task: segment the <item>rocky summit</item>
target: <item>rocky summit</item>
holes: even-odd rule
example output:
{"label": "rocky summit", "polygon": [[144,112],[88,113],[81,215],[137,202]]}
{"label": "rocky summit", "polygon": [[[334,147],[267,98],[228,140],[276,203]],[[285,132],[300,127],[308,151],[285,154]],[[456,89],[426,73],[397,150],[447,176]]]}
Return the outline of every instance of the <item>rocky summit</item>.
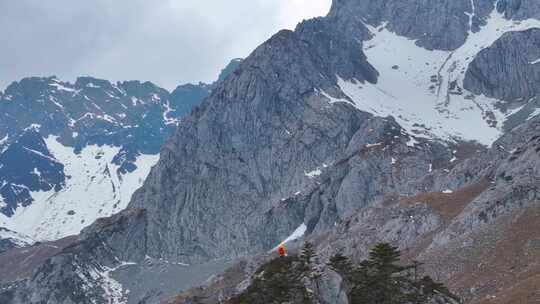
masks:
{"label": "rocky summit", "polygon": [[[533,303],[539,299],[540,277],[540,232],[532,228],[540,223],[540,109],[538,101],[540,2],[531,0],[446,0],[428,1],[406,0],[334,0],[328,16],[301,22],[294,31],[282,30],[258,47],[229,74],[216,84],[202,103],[179,122],[171,137],[161,147],[159,159],[140,188],[133,194],[126,209],[110,217],[98,219],[67,246],[33,267],[32,275],[5,276],[1,296],[6,303],[157,303],[168,298],[171,303],[215,303],[236,296],[257,281],[258,267],[271,258],[270,252],[284,240],[291,247],[304,240],[313,241],[322,266],[339,251],[359,263],[374,245],[384,241],[400,248],[403,259],[422,262],[423,272],[440,281],[467,303]],[[342,276],[325,268],[317,292],[318,303],[349,303],[343,292]],[[40,180],[33,180],[33,187],[65,187],[69,181],[53,173],[63,170],[60,164],[45,167]],[[57,138],[66,144],[77,142],[76,129]],[[80,79],[76,91],[104,84]],[[83,142],[99,144],[101,139],[80,135]],[[50,157],[38,142],[33,146],[45,157]],[[135,144],[137,152],[147,153],[146,144]],[[19,98],[10,89],[2,97]],[[145,128],[143,132],[160,132],[166,129],[165,122],[162,130]],[[127,91],[129,84],[117,88]]]}

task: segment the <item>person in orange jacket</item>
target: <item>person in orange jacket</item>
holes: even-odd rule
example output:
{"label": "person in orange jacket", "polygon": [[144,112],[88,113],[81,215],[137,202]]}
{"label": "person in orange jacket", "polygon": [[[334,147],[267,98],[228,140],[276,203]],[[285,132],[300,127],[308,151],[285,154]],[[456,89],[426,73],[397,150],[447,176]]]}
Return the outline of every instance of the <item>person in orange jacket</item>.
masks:
{"label": "person in orange jacket", "polygon": [[286,251],[285,244],[280,244],[277,249],[277,251],[280,256],[281,257],[285,257],[286,255]]}

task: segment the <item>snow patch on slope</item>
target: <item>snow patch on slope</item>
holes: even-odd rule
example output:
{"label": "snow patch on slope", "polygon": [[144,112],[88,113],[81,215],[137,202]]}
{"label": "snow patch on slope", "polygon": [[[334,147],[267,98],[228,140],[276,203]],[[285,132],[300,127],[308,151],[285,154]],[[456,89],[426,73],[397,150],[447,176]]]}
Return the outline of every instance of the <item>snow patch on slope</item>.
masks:
{"label": "snow patch on slope", "polygon": [[8,230],[4,228],[0,227],[0,239],[7,239],[11,240],[14,244],[20,247],[23,247],[33,245],[36,241],[25,235],[17,233],[13,231]]}
{"label": "snow patch on slope", "polygon": [[9,135],[5,135],[7,136],[4,136],[4,138],[0,139],[0,153],[3,153],[8,147],[7,143],[9,139]]}
{"label": "snow patch on slope", "polygon": [[114,279],[110,274],[122,267],[130,265],[135,265],[135,263],[122,262],[119,266],[112,268],[107,267],[103,267],[104,271],[100,273],[101,277],[101,283],[102,287],[105,291],[104,298],[109,300],[109,303],[114,304],[120,304],[127,303],[127,296],[129,293],[129,289],[124,290],[122,284]]}
{"label": "snow patch on slope", "polygon": [[50,136],[45,141],[49,150],[54,157],[65,166],[66,186],[59,192],[52,191],[31,192],[34,201],[30,206],[17,208],[15,214],[10,218],[0,213],[0,225],[4,226],[11,230],[28,235],[33,238],[40,241],[57,239],[65,236],[77,234],[85,227],[89,225],[98,218],[110,216],[126,208],[133,192],[141,186],[152,167],[158,160],[159,155],[140,155],[135,162],[137,168],[134,172],[123,175],[117,173],[118,166],[112,163],[114,156],[118,154],[120,147],[90,145],[84,148],[79,154],[75,154],[73,148],[64,146],[56,140],[56,137]]}
{"label": "snow patch on slope", "polygon": [[107,304],[124,304],[128,302],[129,289],[124,289],[121,283],[114,279],[111,275],[113,272],[125,266],[134,265],[135,263],[122,262],[119,266],[113,268],[99,265],[93,266],[86,270],[77,264],[75,271],[85,284],[81,287],[85,290],[92,290],[99,287],[104,291],[102,297],[107,300]]}
{"label": "snow patch on slope", "polygon": [[179,120],[178,119],[169,117],[169,115],[173,110],[170,106],[170,104],[168,100],[167,103],[164,104],[165,110],[163,113],[163,119],[166,125],[174,124],[178,124],[179,122]]}
{"label": "snow patch on slope", "polygon": [[290,236],[285,239],[282,243],[285,244],[292,241],[296,240],[300,238],[304,235],[307,230],[307,225],[306,227],[305,223],[302,223]]}
{"label": "snow patch on slope", "polygon": [[321,175],[322,173],[321,169],[318,168],[314,170],[309,172],[305,172],[305,176],[306,176],[311,179],[315,178],[316,177]]}
{"label": "snow patch on slope", "polygon": [[311,179],[315,178],[319,176],[324,172],[322,171],[328,167],[328,165],[324,163],[322,165],[309,172],[305,171],[304,174],[307,177]]}
{"label": "snow patch on slope", "polygon": [[538,108],[534,110],[533,113],[531,113],[527,119],[528,120],[532,119],[537,116],[540,115],[540,108]]}
{"label": "snow patch on slope", "polygon": [[59,82],[58,81],[54,81],[54,82],[48,85],[59,91],[74,92],[76,92],[76,90],[71,88],[67,87]]}
{"label": "snow patch on slope", "polygon": [[296,240],[299,239],[304,236],[307,230],[307,227],[305,223],[302,223],[298,228],[293,231],[291,235],[290,235],[283,241],[270,251],[271,252],[277,250],[280,245],[283,245]]}
{"label": "snow patch on slope", "polygon": [[[454,51],[431,51],[415,45],[415,41],[395,34],[386,29],[385,24],[377,28],[367,26],[373,34],[373,38],[363,43],[364,50],[369,62],[381,73],[377,84],[363,84],[355,80],[346,81],[338,77],[338,84],[341,89],[359,109],[381,117],[392,116],[411,134],[419,137],[430,138],[475,140],[489,146],[502,134],[502,125],[510,114],[503,112],[495,107],[497,100],[473,94],[463,89],[463,80],[467,68],[478,52],[492,44],[505,33],[511,31],[519,31],[540,26],[540,20],[530,19],[518,22],[506,19],[494,9],[485,26],[477,33],[469,32],[468,38],[464,45]],[[332,102],[350,102],[346,100],[333,98],[324,92],[320,92]],[[470,16],[471,20],[474,13],[474,7]]]}

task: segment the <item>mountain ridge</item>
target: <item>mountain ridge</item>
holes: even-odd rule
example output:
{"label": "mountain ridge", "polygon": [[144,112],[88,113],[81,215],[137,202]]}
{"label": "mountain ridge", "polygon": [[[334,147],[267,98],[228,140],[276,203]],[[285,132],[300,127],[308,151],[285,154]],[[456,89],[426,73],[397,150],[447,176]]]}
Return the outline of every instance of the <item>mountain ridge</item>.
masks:
{"label": "mountain ridge", "polygon": [[[0,225],[17,232],[31,236],[37,241],[48,241],[79,233],[81,229],[99,217],[108,216],[125,208],[133,192],[139,187],[157,158],[161,143],[171,134],[182,117],[207,96],[215,84],[181,85],[170,93],[150,82],[128,81],[113,83],[106,80],[85,76],[77,78],[74,83],[64,82],[52,77],[29,77],[13,83],[7,87],[0,100],[1,117],[0,132],[2,138],[0,158]],[[222,76],[233,71],[241,60],[232,60]],[[40,147],[38,154],[32,146]],[[22,146],[17,144],[23,140]]]}

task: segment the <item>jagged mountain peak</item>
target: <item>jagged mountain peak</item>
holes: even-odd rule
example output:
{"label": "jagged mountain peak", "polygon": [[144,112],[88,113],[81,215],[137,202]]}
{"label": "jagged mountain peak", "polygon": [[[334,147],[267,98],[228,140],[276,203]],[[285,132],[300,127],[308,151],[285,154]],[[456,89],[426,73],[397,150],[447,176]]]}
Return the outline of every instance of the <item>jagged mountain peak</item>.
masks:
{"label": "jagged mountain peak", "polygon": [[124,89],[128,95],[133,95],[139,97],[144,97],[150,93],[152,94],[157,93],[160,95],[166,95],[169,93],[164,89],[159,87],[155,84],[149,81],[145,81],[143,82],[135,80],[130,81],[125,81],[118,83],[118,86]]}
{"label": "jagged mountain peak", "polygon": [[238,66],[242,63],[243,59],[244,58],[235,58],[230,61],[224,69],[222,69],[218,77],[218,82],[222,81],[233,72],[235,71]]}
{"label": "jagged mountain peak", "polygon": [[108,89],[112,88],[112,83],[109,81],[104,79],[100,79],[88,76],[83,76],[77,78],[74,85],[81,88],[87,87],[88,88],[97,88]]}
{"label": "jagged mountain peak", "polygon": [[25,97],[29,99],[39,98],[42,94],[55,88],[53,86],[60,83],[54,75],[49,77],[28,77],[12,83],[5,89],[3,99],[5,101],[12,101],[14,97]]}

